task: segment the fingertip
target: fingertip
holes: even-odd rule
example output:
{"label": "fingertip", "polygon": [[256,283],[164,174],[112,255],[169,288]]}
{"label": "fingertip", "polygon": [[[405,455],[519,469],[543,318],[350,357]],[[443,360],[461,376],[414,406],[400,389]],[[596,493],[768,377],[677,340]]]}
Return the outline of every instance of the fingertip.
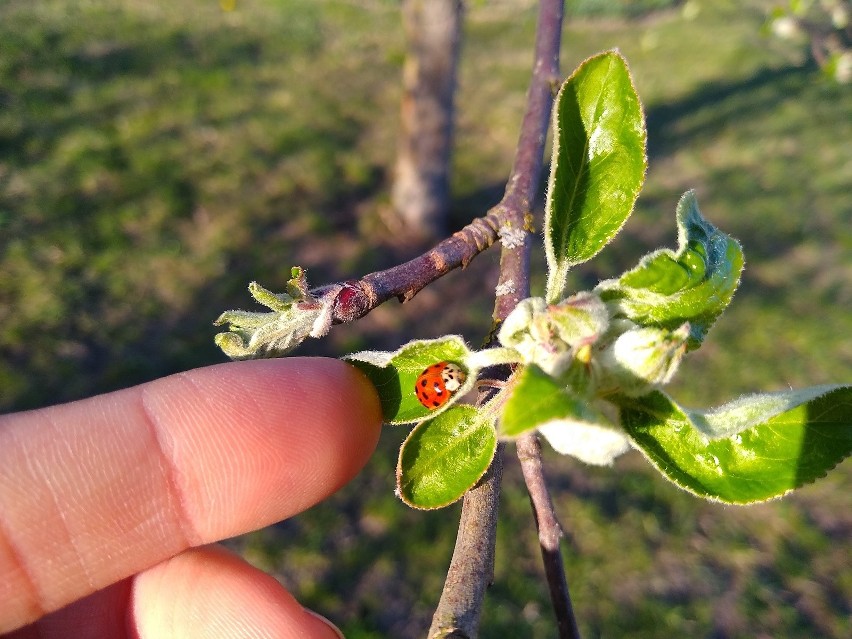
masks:
{"label": "fingertip", "polygon": [[125,390],[69,404],[3,417],[0,437],[0,510],[4,515],[6,542],[0,541],[0,594],[9,593],[0,625],[5,631],[32,622],[41,613],[57,610],[68,603],[136,573],[188,548],[251,531],[294,515],[331,495],[361,469],[375,449],[381,425],[381,410],[376,391],[362,373],[342,361],[319,358],[288,358],[228,363],[187,372]]}
{"label": "fingertip", "polygon": [[[230,373],[233,366],[234,380],[226,376],[216,383],[221,387],[241,387],[245,396],[239,402],[243,420],[277,420],[277,426],[283,434],[310,441],[317,446],[332,447],[344,453],[338,464],[344,472],[340,474],[348,480],[364,466],[378,443],[382,422],[381,404],[376,389],[364,373],[351,364],[338,359],[319,357],[291,357],[285,358],[239,362],[221,365]],[[190,372],[202,374],[209,369],[198,369]]]}
{"label": "fingertip", "polygon": [[329,496],[358,473],[376,448],[381,425],[381,408],[375,389],[362,373],[345,362],[327,358],[294,358],[229,363],[188,372],[179,377],[159,381],[146,390],[145,409],[154,422],[163,424],[161,442],[178,473],[186,507],[198,540],[211,542],[289,517]]}
{"label": "fingertip", "polygon": [[307,608],[303,608],[303,612],[308,615],[313,617],[326,626],[328,630],[330,630],[334,638],[335,639],[345,639],[343,632],[333,623],[327,618],[312,610]]}
{"label": "fingertip", "polygon": [[343,636],[328,620],[304,608],[274,578],[251,566],[235,555],[218,546],[207,546],[185,552],[137,576],[134,581],[129,622],[135,635],[141,639],[195,636],[218,638],[262,637],[339,639]]}
{"label": "fingertip", "polygon": [[376,388],[363,372],[351,364],[337,359],[312,357],[314,358],[291,358],[287,360],[278,360],[282,365],[282,383],[285,387],[291,383],[294,370],[304,384],[298,392],[304,395],[305,400],[316,412],[314,421],[325,424],[345,424],[347,428],[342,434],[338,431],[329,434],[334,437],[339,437],[349,432],[357,439],[357,451],[367,455],[359,460],[358,469],[364,464],[372,453],[378,441],[382,423],[382,409]]}

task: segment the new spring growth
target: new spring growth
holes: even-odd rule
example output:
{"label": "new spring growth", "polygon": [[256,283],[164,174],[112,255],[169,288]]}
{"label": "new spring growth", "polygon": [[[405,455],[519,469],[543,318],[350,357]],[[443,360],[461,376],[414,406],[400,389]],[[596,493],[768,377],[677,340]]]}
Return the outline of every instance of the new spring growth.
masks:
{"label": "new spring growth", "polygon": [[596,294],[583,292],[568,298],[557,304],[548,305],[543,298],[529,298],[520,302],[504,321],[498,336],[501,345],[518,350],[526,364],[535,364],[550,376],[560,378],[573,365],[588,356],[588,346],[595,343],[606,331],[610,322],[610,313],[606,305]]}
{"label": "new spring growth", "polygon": [[675,373],[685,352],[690,327],[687,322],[674,331],[653,327],[642,327],[626,319],[613,318],[615,311],[594,292],[582,292],[550,306],[541,298],[530,298],[522,301],[504,322],[499,333],[499,341],[505,346],[516,350],[526,364],[533,364],[549,375],[585,396],[604,396],[615,391],[630,395],[642,394],[653,387],[667,383]]}
{"label": "new spring growth", "polygon": [[225,354],[233,359],[249,359],[284,355],[295,348],[308,337],[321,337],[327,334],[331,326],[333,305],[340,287],[329,287],[309,291],[304,270],[299,267],[293,267],[284,293],[273,293],[253,281],[249,286],[249,292],[257,302],[269,308],[272,312],[251,312],[239,310],[225,311],[213,324],[218,326],[227,325],[229,331],[216,334],[215,341]]}
{"label": "new spring growth", "polygon": [[599,393],[605,393],[609,387],[626,395],[638,396],[644,394],[654,387],[666,384],[672,379],[687,349],[687,344],[690,334],[690,325],[686,322],[674,331],[653,327],[640,327],[627,320],[621,320],[612,324],[618,328],[613,332],[618,336],[601,351],[598,358],[600,379],[597,380],[596,386]]}

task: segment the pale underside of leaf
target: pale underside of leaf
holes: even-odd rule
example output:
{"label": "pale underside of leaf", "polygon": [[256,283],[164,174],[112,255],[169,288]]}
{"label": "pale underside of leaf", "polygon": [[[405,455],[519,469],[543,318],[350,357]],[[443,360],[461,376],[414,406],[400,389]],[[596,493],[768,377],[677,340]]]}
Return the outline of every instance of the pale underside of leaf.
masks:
{"label": "pale underside of leaf", "polygon": [[606,466],[611,465],[616,458],[629,451],[631,447],[630,439],[626,434],[614,428],[594,423],[564,419],[549,421],[538,426],[538,431],[556,451],[564,455],[569,455],[583,462],[591,465]]}
{"label": "pale underside of leaf", "polygon": [[[615,399],[620,406],[622,424],[634,443],[661,473],[680,487],[708,499],[737,504],[745,504],[777,498],[822,476],[852,452],[852,386],[841,386],[825,392],[826,386],[798,405],[783,409],[764,421],[744,429],[714,427],[717,431],[728,430],[732,435],[712,440],[694,426],[689,417],[697,412],[680,409],[667,395],[657,391],[639,398],[620,397]],[[722,415],[739,418],[745,414],[741,399],[737,411],[716,411],[714,421]],[[803,392],[800,400],[810,394]]]}

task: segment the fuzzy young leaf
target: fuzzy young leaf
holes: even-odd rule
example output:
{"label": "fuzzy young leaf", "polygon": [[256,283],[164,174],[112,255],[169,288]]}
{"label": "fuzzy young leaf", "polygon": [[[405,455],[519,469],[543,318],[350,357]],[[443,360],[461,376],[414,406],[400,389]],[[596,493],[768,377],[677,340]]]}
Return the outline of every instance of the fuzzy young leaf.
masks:
{"label": "fuzzy young leaf", "polygon": [[[852,386],[846,385],[745,397],[713,411],[688,411],[678,406],[664,393],[656,391],[639,398],[618,397],[622,424],[635,444],[661,473],[681,488],[708,499],[735,504],[746,504],[775,498],[816,480],[852,453]],[[705,433],[710,428],[716,438],[710,440]]]}
{"label": "fuzzy young leaf", "polygon": [[629,438],[586,402],[576,396],[535,365],[524,367],[511,389],[511,395],[504,407],[500,423],[500,434],[505,437],[515,437],[536,428],[558,453],[572,456],[586,463],[596,465],[608,465],[630,448]]}
{"label": "fuzzy young leaf", "polygon": [[276,294],[253,282],[249,284],[249,291],[255,301],[269,308],[271,312],[253,312],[234,310],[223,312],[213,324],[218,326],[227,325],[228,332],[218,333],[214,338],[216,344],[232,359],[246,359],[281,356],[286,355],[309,337],[323,337],[331,327],[331,310],[337,288],[329,288],[321,295],[314,295],[307,287],[304,270],[293,266],[291,279],[287,283],[285,293]]}
{"label": "fuzzy young leaf", "polygon": [[632,83],[626,61],[616,50],[589,58],[564,82],[557,96],[553,116],[554,145],[546,200],[545,223],[545,245],[548,263],[547,302],[555,302],[563,296],[568,269],[593,257],[616,235],[630,214],[643,182],[646,169],[646,131],[641,104]]}
{"label": "fuzzy young leaf", "polygon": [[524,366],[510,389],[511,394],[504,406],[500,424],[500,432],[503,436],[513,438],[553,420],[570,419],[580,421],[596,421],[583,400],[575,396],[548,374],[535,365]]}
{"label": "fuzzy young leaf", "polygon": [[448,410],[420,424],[413,429],[401,447],[397,471],[397,492],[399,497],[410,506],[423,509],[434,509],[446,506],[458,500],[481,478],[488,468],[496,450],[497,438],[491,418],[470,406],[454,406]]}
{"label": "fuzzy young leaf", "polygon": [[678,251],[663,249],[646,255],[637,266],[620,277],[602,282],[595,289],[603,300],[611,304],[616,316],[626,317],[642,326],[657,326],[673,330],[687,322],[690,326],[689,349],[695,349],[700,345],[709,328],[729,303],[738,285],[743,266],[743,254],[738,242],[720,231],[703,218],[698,208],[694,193],[690,190],[681,199],[677,207]]}
{"label": "fuzzy young leaf", "polygon": [[378,389],[385,422],[389,424],[415,423],[434,415],[450,406],[453,400],[432,412],[420,403],[415,394],[415,383],[422,372],[430,365],[443,361],[454,362],[462,368],[466,375],[465,381],[454,395],[461,396],[472,388],[477,370],[477,359],[460,336],[447,336],[436,339],[411,341],[394,352],[365,351],[349,355],[344,358],[363,371]]}

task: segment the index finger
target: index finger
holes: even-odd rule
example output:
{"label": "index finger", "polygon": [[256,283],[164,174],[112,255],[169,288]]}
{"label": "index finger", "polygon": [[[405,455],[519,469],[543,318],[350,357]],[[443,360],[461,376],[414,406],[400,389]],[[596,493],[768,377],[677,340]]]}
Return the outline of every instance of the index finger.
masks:
{"label": "index finger", "polygon": [[225,364],[192,371],[114,393],[70,404],[0,418],[0,601],[4,601],[0,632],[7,631],[187,549],[267,525],[299,512],[334,492],[363,466],[377,442],[382,413],[374,389],[360,372],[336,359],[290,358]]}

